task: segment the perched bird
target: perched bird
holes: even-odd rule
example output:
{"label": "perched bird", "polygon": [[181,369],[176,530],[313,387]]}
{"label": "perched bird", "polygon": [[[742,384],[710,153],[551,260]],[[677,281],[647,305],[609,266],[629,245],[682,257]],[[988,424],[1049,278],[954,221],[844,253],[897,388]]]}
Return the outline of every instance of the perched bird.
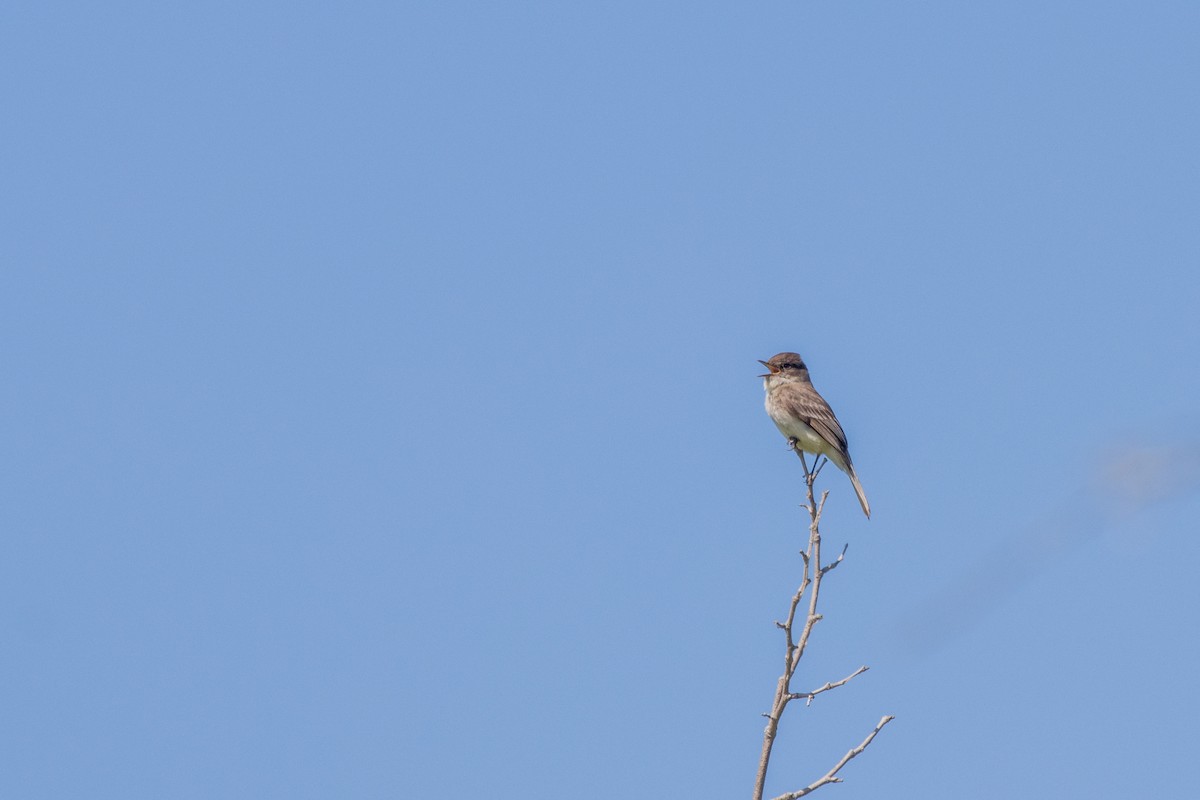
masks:
{"label": "perched bird", "polygon": [[766,395],[765,406],[768,414],[793,447],[819,456],[823,455],[849,476],[864,513],[870,518],[869,503],[853,467],[845,434],[829,405],[812,385],[807,367],[799,354],[784,351],[761,363],[770,371],[763,376]]}

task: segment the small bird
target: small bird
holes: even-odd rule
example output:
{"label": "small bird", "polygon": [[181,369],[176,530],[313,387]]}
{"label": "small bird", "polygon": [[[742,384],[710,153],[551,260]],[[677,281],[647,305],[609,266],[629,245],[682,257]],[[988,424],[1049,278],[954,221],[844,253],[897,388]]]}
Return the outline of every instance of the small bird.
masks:
{"label": "small bird", "polygon": [[870,518],[870,507],[864,491],[856,475],[848,449],[846,436],[830,406],[812,385],[808,369],[800,355],[790,352],[782,352],[765,361],[759,360],[770,372],[759,377],[764,378],[766,412],[794,448],[826,457],[849,476],[864,513]]}

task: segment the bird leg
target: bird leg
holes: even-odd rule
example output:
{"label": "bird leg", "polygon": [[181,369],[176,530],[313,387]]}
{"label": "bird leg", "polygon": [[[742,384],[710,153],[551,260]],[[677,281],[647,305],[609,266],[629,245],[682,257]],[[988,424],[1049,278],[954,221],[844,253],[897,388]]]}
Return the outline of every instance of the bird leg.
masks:
{"label": "bird leg", "polygon": [[799,444],[799,440],[795,437],[788,438],[788,446],[800,457],[806,478],[810,483],[815,480],[821,470],[829,460],[828,457],[821,455],[816,455],[812,469],[810,470],[803,450]]}
{"label": "bird leg", "polygon": [[813,478],[815,479],[821,470],[829,461],[827,457],[819,456],[818,457],[814,464]]}
{"label": "bird leg", "polygon": [[809,469],[804,455],[804,451],[799,447],[799,442],[797,438],[791,437],[789,440],[789,446],[799,457],[802,463],[804,471],[807,477],[809,474]]}

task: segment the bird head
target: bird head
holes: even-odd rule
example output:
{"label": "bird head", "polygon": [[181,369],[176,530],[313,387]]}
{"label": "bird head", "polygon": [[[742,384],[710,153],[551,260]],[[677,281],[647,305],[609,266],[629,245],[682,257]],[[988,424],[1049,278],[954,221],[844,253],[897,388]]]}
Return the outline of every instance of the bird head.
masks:
{"label": "bird head", "polygon": [[793,352],[782,352],[765,361],[759,360],[770,372],[758,377],[767,377],[780,373],[797,375],[802,371],[807,373],[807,368],[801,356]]}

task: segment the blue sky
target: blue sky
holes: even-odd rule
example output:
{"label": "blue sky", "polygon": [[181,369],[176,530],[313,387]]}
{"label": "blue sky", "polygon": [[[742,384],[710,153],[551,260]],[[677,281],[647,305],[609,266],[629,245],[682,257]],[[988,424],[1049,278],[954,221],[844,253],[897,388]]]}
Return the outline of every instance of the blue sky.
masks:
{"label": "blue sky", "polygon": [[782,650],[775,626],[798,579],[802,530],[800,469],[763,411],[758,359],[797,349],[841,419],[875,515],[863,520],[844,475],[827,472],[826,543],[850,549],[825,586],[824,615],[796,683],[810,689],[868,663],[872,671],[785,718],[767,791],[771,796],[814,780],[888,712],[898,718],[822,797],[1186,797],[1200,781],[1194,749],[1200,434],[1200,147],[1200,13],[1194,3],[418,3],[14,4],[0,13],[3,391],[0,568],[0,796],[26,798],[748,797]]}

